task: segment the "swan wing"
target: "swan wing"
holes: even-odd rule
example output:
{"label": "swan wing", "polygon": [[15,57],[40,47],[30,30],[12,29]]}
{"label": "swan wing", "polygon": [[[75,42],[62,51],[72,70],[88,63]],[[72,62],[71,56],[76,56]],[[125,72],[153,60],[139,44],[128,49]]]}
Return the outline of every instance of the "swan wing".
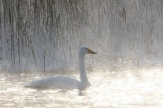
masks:
{"label": "swan wing", "polygon": [[33,81],[25,86],[26,87],[34,88],[39,89],[78,89],[78,87],[80,83],[81,82],[77,80],[69,77],[61,76],[53,76],[51,77],[47,77],[36,80]]}

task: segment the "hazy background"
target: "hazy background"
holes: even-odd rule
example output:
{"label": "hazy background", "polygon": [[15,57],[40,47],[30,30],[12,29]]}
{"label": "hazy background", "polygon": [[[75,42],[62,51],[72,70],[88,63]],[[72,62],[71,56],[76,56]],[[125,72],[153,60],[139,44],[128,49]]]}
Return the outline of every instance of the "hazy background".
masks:
{"label": "hazy background", "polygon": [[35,69],[40,70],[69,69],[78,67],[78,51],[81,46],[86,46],[98,53],[98,55],[88,56],[87,59],[87,65],[89,68],[94,67],[106,69],[106,68],[113,70],[134,67],[148,66],[162,64],[163,58],[163,43],[162,45],[163,37],[163,1],[161,0],[0,0],[0,63],[2,69],[9,70],[31,70]]}

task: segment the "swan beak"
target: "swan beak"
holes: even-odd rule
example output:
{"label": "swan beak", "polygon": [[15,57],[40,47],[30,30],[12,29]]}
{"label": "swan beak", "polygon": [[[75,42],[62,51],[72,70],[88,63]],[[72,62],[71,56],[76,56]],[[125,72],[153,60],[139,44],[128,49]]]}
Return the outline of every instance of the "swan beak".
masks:
{"label": "swan beak", "polygon": [[88,53],[93,54],[97,54],[97,53],[87,48]]}

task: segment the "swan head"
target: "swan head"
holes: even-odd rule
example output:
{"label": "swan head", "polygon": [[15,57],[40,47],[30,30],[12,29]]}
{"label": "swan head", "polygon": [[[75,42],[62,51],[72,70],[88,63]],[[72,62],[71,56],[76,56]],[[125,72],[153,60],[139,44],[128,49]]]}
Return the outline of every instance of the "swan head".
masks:
{"label": "swan head", "polygon": [[79,51],[80,54],[97,54],[97,53],[86,47],[81,47]]}

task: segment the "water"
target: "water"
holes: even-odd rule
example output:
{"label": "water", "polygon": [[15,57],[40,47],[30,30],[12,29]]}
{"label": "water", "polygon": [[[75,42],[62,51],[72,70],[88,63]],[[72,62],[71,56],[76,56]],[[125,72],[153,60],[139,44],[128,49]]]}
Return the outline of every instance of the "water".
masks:
{"label": "water", "polygon": [[[67,107],[65,108],[74,107],[78,108],[81,107],[89,107],[102,108],[107,107],[113,108],[117,107],[122,108],[122,107],[127,108],[125,107],[131,108],[131,107],[135,108],[140,107],[144,108],[145,107],[150,107],[159,108],[163,107],[163,102],[162,104],[163,96],[163,69],[158,67],[151,68],[133,69],[128,69],[120,71],[114,72],[95,70],[87,75],[92,86],[83,93],[83,96],[79,96],[77,90],[68,91],[64,90],[36,90],[28,88],[24,88],[24,84],[34,79],[39,78],[44,75],[36,74],[7,74],[5,73],[0,75],[0,85],[1,83],[0,92],[0,107],[11,108],[31,108],[33,107],[42,108]],[[70,75],[68,75],[73,77],[78,78],[78,74],[74,73]]]}

